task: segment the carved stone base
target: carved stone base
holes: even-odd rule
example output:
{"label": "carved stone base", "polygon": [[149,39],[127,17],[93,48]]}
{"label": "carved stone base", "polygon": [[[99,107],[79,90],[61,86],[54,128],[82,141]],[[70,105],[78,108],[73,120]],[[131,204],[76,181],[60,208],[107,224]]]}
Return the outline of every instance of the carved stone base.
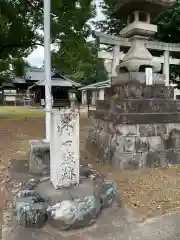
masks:
{"label": "carved stone base", "polygon": [[74,185],[68,188],[64,188],[56,190],[53,186],[49,177],[41,178],[37,180],[33,179],[28,180],[16,196],[16,218],[18,223],[26,228],[42,228],[46,222],[58,231],[67,230],[87,227],[95,222],[105,207],[106,208],[110,207],[115,200],[116,192],[116,186],[113,182],[109,182],[104,176],[87,166],[80,166],[80,178],[81,180],[79,185]]}
{"label": "carved stone base", "polygon": [[[146,82],[146,76],[144,72],[129,72],[127,73],[123,73],[119,74],[119,76],[118,77],[114,77],[112,80],[112,85],[114,85],[126,83],[133,82],[137,82],[141,84],[145,84]],[[153,80],[153,84],[164,84],[164,74],[155,73],[154,72],[152,76]]]}
{"label": "carved stone base", "polygon": [[50,145],[51,144],[42,142],[42,140],[34,140],[30,141],[30,156],[29,160],[30,172],[34,174],[42,175],[47,173],[48,171],[49,173],[50,165]]}
{"label": "carved stone base", "polygon": [[117,122],[111,122],[105,121],[101,119],[96,119],[91,116],[91,128],[87,142],[87,147],[89,151],[102,161],[123,169],[130,168],[153,167],[163,166],[167,164],[180,164],[180,124],[170,123],[162,124],[164,123],[156,124],[120,124]]}
{"label": "carved stone base", "polygon": [[112,78],[112,87],[110,88],[106,88],[105,91],[105,99],[109,99],[108,100],[116,94],[118,95],[119,99],[119,100],[130,99],[166,99],[170,100],[171,98],[173,101],[174,97],[174,87],[167,87],[163,84],[157,84],[150,86],[145,85],[147,84],[139,84],[141,83],[135,81],[129,82],[121,82],[119,81],[118,83],[114,84],[114,80]]}

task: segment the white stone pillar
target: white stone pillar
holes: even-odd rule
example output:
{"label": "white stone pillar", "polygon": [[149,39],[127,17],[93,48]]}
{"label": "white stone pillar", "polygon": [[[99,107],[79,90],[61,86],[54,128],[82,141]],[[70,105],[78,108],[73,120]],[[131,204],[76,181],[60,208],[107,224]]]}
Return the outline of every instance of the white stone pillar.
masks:
{"label": "white stone pillar", "polygon": [[87,91],[85,90],[83,90],[82,95],[82,103],[83,105],[87,105]]}
{"label": "white stone pillar", "polygon": [[112,74],[112,77],[117,76],[116,69],[116,68],[119,64],[120,58],[120,46],[118,45],[114,45],[113,49],[113,53],[112,68],[112,72],[111,70]]}
{"label": "white stone pillar", "polygon": [[84,91],[82,91],[82,103],[84,106]]}
{"label": "white stone pillar", "polygon": [[148,22],[150,25],[151,17],[150,19],[150,14],[148,13],[146,13],[147,20],[147,24]]}
{"label": "white stone pillar", "polygon": [[99,100],[104,100],[104,88],[101,88],[99,94]]}
{"label": "white stone pillar", "polygon": [[92,93],[92,105],[95,105],[96,103],[96,93],[95,89]]}
{"label": "white stone pillar", "polygon": [[79,113],[76,111],[74,112],[69,109],[65,109],[67,110],[63,110],[56,112],[52,113],[51,135],[50,148],[50,175],[53,186],[57,189],[63,187],[67,187],[71,185],[79,183],[79,159],[80,155],[79,150]]}
{"label": "white stone pillar", "polygon": [[165,76],[165,85],[167,85],[168,87],[169,83],[169,51],[167,50],[165,51],[164,52],[164,60],[163,69],[163,73]]}
{"label": "white stone pillar", "polygon": [[134,11],[134,19],[135,21],[139,21],[139,11]]}

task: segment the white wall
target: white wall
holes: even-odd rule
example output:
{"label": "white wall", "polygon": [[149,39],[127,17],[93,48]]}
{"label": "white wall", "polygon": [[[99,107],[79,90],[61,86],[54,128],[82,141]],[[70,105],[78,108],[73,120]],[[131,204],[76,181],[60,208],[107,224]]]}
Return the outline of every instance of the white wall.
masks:
{"label": "white wall", "polygon": [[99,100],[104,100],[104,89],[102,89],[104,88],[100,89],[99,94]]}
{"label": "white wall", "polygon": [[176,99],[176,96],[179,95],[180,95],[180,90],[176,88],[174,90],[174,99]]}
{"label": "white wall", "polygon": [[88,91],[84,90],[82,92],[82,103],[83,105],[87,105],[87,92]]}

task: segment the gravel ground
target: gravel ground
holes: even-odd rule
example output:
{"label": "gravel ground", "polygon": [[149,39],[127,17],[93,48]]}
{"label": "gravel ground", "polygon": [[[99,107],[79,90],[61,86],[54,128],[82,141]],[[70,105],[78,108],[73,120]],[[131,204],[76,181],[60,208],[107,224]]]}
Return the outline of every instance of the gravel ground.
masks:
{"label": "gravel ground", "polygon": [[[89,129],[88,120],[82,113],[80,127],[81,131],[80,133],[81,161],[83,162],[92,164],[94,168],[101,172],[116,182],[117,186],[119,200],[127,207],[133,210],[137,215],[142,220],[179,209],[180,205],[180,166],[169,166],[165,168],[151,169],[147,169],[136,171],[123,171],[115,169],[107,165],[97,163],[98,161],[91,155],[85,151],[85,142]],[[14,119],[0,119],[0,187],[4,186],[4,182],[8,181],[8,167],[12,161],[21,160],[28,160],[28,154],[29,140],[42,138],[44,134],[44,123],[43,118],[22,118],[18,119],[17,117]],[[0,205],[2,201],[3,195],[0,190],[0,195],[2,195]]]}

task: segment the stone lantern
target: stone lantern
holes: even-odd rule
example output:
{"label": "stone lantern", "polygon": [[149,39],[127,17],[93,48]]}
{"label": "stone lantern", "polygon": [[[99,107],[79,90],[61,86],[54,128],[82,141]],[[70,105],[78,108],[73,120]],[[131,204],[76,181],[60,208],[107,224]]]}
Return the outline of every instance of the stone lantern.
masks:
{"label": "stone lantern", "polygon": [[[112,45],[114,50],[109,57],[112,61],[116,70],[117,75],[113,75],[111,79],[112,88],[105,91],[105,100],[97,100],[96,105],[96,110],[89,111],[89,116],[91,124],[87,144],[88,150],[103,162],[108,162],[118,168],[134,168],[163,166],[167,164],[180,163],[180,102],[174,100],[174,88],[170,86],[166,86],[166,72],[160,73],[161,63],[156,57],[153,57],[150,51],[154,50],[167,52],[170,51],[179,51],[179,45],[153,41],[147,39],[157,33],[157,26],[151,23],[152,19],[165,9],[171,7],[175,4],[175,0],[122,0],[117,2],[117,6],[112,14],[117,18],[127,19],[127,24],[120,32],[121,37],[116,37],[101,33],[96,32],[95,34],[101,44],[108,44]],[[167,67],[168,54],[164,60],[164,68]],[[122,52],[121,46],[129,50],[126,53]],[[151,73],[151,78],[147,77],[147,73]],[[147,84],[147,78],[153,84]]]}
{"label": "stone lantern", "polygon": [[119,64],[116,69],[117,74],[122,80],[123,76],[122,73],[131,73],[131,78],[138,80],[139,76],[136,72],[145,72],[145,68],[152,68],[152,72],[155,73],[159,72],[161,69],[161,63],[153,61],[153,57],[149,51],[146,47],[146,43],[149,37],[152,37],[157,31],[157,25],[151,24],[151,20],[161,11],[166,8],[174,5],[175,1],[173,0],[165,0],[167,1],[157,0],[153,1],[149,0],[120,0],[117,4],[113,13],[117,18],[123,18],[127,20],[127,25],[122,29],[120,33],[121,37],[126,38],[132,43],[130,48],[122,60],[122,63]]}

